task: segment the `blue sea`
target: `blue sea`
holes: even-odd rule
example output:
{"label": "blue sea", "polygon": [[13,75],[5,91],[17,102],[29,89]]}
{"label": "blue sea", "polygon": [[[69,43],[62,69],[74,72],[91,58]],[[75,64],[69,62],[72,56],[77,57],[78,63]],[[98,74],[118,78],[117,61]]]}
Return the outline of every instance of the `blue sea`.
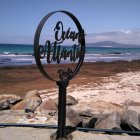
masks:
{"label": "blue sea", "polygon": [[[120,48],[102,47],[87,47],[86,49],[86,53],[84,61],[87,62],[97,62],[101,61],[108,62],[119,60],[123,60],[128,61],[136,60],[140,59],[140,48]],[[9,44],[0,44],[0,66],[12,66],[14,65],[19,66],[36,64],[33,53],[33,45],[27,45]]]}

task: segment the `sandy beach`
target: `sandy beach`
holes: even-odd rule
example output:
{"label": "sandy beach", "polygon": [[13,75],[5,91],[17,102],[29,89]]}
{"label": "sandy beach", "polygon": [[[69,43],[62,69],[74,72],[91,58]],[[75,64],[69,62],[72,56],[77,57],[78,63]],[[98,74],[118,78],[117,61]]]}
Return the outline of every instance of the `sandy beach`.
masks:
{"label": "sandy beach", "polygon": [[[104,62],[88,63],[84,63],[80,71],[76,76],[76,77],[71,80],[69,85],[67,94],[71,95],[81,102],[81,103],[86,101],[87,103],[93,101],[102,100],[116,103],[121,104],[127,99],[131,99],[135,101],[139,101],[140,99],[140,78],[139,80],[140,74],[140,60],[136,60],[131,62],[124,61]],[[50,97],[55,98],[58,94],[58,90],[55,82],[53,82],[45,78],[40,72],[36,66],[26,66],[22,67],[1,67],[0,70],[0,94],[14,94],[18,95],[23,96],[29,91],[34,90],[36,89],[40,91],[41,97],[45,100]],[[51,70],[52,75],[55,70],[57,65],[53,65],[49,70]]]}
{"label": "sandy beach", "polygon": [[[114,112],[119,112],[120,117],[124,116],[123,103],[128,99],[132,100],[139,103],[140,99],[140,60],[130,62],[124,61],[107,62],[84,63],[81,69],[75,78],[71,80],[67,89],[67,94],[73,96],[79,103],[70,107],[70,108],[78,114],[85,113],[89,115],[95,114],[94,116],[101,114],[114,114],[115,121],[118,113]],[[48,101],[53,101],[52,99],[58,98],[58,88],[55,83],[45,78],[40,72],[36,66],[16,67],[0,67],[0,94],[14,94],[19,95],[24,98],[23,103],[25,100],[25,95],[30,91],[37,89],[42,101],[42,104]],[[19,111],[9,110],[2,111],[0,116],[2,123],[5,122],[27,123],[52,124],[57,124],[57,116],[50,118],[49,114],[44,116],[43,117],[39,109],[36,109],[35,114],[30,118],[26,117],[31,115],[29,115]],[[57,130],[44,129],[44,132],[42,129],[30,128],[18,128],[14,127],[10,128],[6,127],[1,129],[0,133],[2,140],[6,140],[10,138],[5,134],[9,133],[11,139],[17,139],[20,135],[20,139],[31,139],[40,138],[41,135],[43,139],[50,139],[50,135]],[[79,135],[81,139],[104,139],[108,140],[110,139],[114,140],[121,139],[123,140],[130,139],[136,140],[140,138],[136,136],[130,136],[126,134],[125,136],[121,135],[116,135],[98,134],[91,132],[87,133],[75,131],[72,133],[73,139],[79,139]],[[48,67],[52,75],[56,69],[56,65],[52,65],[52,67]],[[82,124],[86,123],[88,117],[83,117]],[[69,114],[67,117],[66,124],[69,125]],[[74,117],[76,121],[80,121],[81,116],[78,115],[78,120]],[[136,109],[138,108],[137,112],[139,112],[139,106],[132,106]],[[51,105],[48,107],[52,107],[53,103],[47,102]],[[27,129],[30,129],[29,133],[27,133]],[[13,131],[17,129],[19,131]],[[90,126],[90,121],[88,123]]]}

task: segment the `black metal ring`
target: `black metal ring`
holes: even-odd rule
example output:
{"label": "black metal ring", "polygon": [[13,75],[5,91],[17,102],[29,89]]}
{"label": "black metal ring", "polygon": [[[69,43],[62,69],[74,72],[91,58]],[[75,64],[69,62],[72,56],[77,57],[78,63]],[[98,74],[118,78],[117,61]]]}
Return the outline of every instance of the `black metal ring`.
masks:
{"label": "black metal ring", "polygon": [[76,75],[80,68],[82,64],[84,59],[85,47],[85,37],[84,30],[83,30],[81,25],[77,18],[74,15],[67,11],[59,10],[61,11],[54,11],[45,16],[41,21],[38,26],[35,34],[34,41],[34,53],[36,62],[39,69],[42,74],[49,79],[53,81],[57,81],[55,80],[49,76],[45,70],[44,69],[40,60],[40,56],[38,51],[39,43],[40,35],[43,27],[45,23],[48,19],[48,18],[54,14],[59,12],[63,13],[67,15],[73,20],[77,27],[79,32],[80,38],[81,36],[80,42],[81,46],[81,50],[84,52],[82,58],[81,56],[74,71],[73,72],[72,76],[67,80],[70,80]]}

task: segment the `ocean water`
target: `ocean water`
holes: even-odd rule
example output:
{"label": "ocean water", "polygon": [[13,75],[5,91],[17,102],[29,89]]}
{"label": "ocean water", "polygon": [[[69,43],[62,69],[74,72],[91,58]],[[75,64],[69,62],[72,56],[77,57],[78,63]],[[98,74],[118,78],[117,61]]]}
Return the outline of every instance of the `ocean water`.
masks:
{"label": "ocean water", "polygon": [[[136,60],[140,59],[140,48],[116,48],[98,47],[87,47],[84,61],[87,62],[97,62],[101,61],[108,62],[119,60],[123,60],[128,61]],[[0,66],[8,66],[17,65],[19,66],[36,64],[33,54],[33,45],[26,45],[4,44],[0,44]]]}

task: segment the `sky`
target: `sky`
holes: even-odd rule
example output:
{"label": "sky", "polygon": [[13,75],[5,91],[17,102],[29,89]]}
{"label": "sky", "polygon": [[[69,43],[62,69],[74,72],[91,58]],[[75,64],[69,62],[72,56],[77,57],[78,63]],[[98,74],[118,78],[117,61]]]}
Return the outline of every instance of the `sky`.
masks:
{"label": "sky", "polygon": [[33,44],[33,40],[36,29],[41,19],[50,12],[57,10],[65,10],[70,12],[76,16],[80,22],[85,31],[86,35],[86,42],[96,42],[108,40],[128,44],[140,44],[140,20],[139,16],[140,12],[140,0],[0,0],[0,43]]}

